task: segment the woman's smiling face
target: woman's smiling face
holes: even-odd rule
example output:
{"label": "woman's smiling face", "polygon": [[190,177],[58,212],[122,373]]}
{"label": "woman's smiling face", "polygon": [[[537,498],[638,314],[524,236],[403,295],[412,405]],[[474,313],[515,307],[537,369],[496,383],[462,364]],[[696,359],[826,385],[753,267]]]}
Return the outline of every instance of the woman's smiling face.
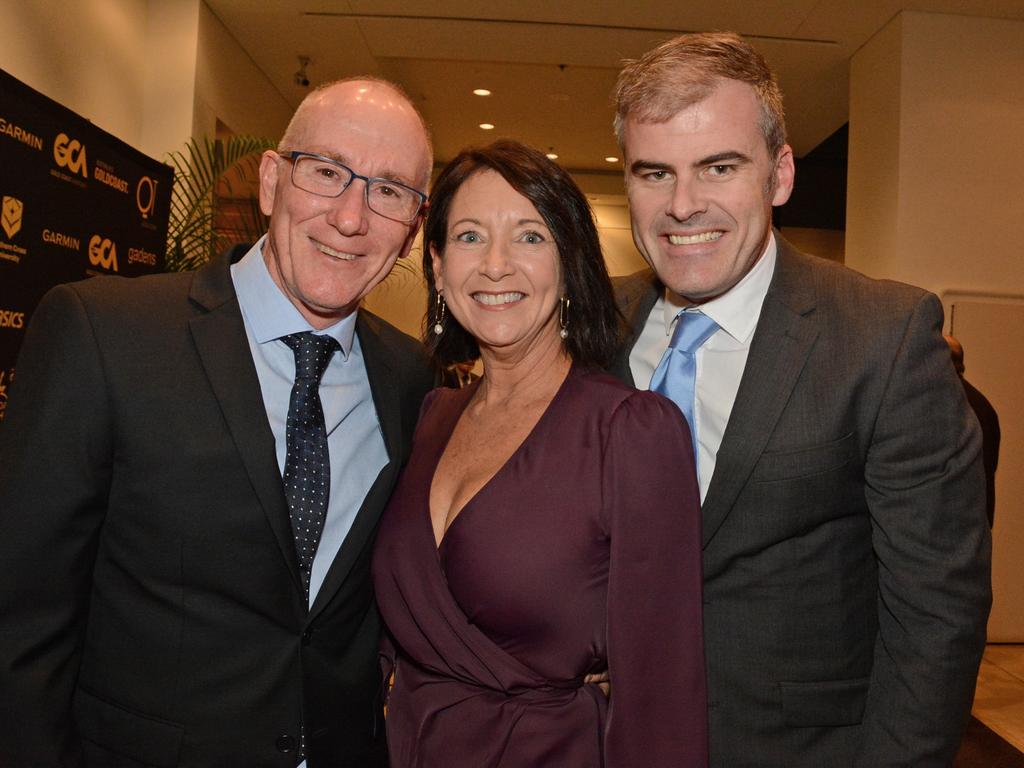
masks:
{"label": "woman's smiling face", "polygon": [[557,341],[557,305],[563,289],[559,253],[550,229],[533,204],[494,170],[484,170],[471,175],[454,194],[448,216],[447,235],[444,254],[431,251],[437,291],[442,291],[450,312],[477,341],[483,351],[522,354],[541,342]]}

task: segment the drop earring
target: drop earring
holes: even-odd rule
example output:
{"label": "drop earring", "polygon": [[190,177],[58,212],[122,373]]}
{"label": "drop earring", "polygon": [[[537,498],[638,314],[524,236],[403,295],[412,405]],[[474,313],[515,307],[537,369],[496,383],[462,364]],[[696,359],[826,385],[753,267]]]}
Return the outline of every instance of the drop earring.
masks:
{"label": "drop earring", "polygon": [[570,301],[567,297],[563,296],[560,300],[559,307],[559,324],[560,328],[559,335],[563,340],[567,338],[569,334],[568,329],[568,313]]}
{"label": "drop earring", "polygon": [[446,307],[445,301],[442,293],[439,290],[436,295],[434,316],[435,314],[435,321],[433,327],[434,334],[440,336],[444,330],[443,323],[445,315]]}

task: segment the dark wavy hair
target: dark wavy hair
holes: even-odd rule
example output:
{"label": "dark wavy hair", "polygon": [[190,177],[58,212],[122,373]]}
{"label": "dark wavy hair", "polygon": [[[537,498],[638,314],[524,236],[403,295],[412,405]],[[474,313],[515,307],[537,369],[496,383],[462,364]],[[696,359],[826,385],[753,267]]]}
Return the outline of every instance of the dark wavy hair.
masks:
{"label": "dark wavy hair", "polygon": [[588,366],[603,367],[610,362],[618,347],[623,327],[623,320],[616,306],[589,203],[570,175],[541,152],[515,141],[499,140],[486,147],[465,149],[444,167],[433,185],[423,236],[423,268],[428,290],[427,321],[423,340],[435,361],[440,367],[479,358],[478,342],[449,313],[444,322],[444,332],[440,335],[433,334],[434,312],[437,298],[431,253],[433,248],[443,260],[448,234],[448,220],[452,201],[460,187],[475,174],[488,170],[496,171],[518,192],[533,204],[552,233],[558,252],[568,305],[568,336],[562,344],[574,362]]}

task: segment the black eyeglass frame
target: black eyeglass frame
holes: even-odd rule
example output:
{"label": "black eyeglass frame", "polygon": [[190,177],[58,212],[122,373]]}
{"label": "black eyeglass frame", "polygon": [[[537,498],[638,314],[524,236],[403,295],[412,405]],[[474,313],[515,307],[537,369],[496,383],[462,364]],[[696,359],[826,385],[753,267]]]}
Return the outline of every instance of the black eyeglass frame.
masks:
{"label": "black eyeglass frame", "polygon": [[[346,165],[332,158],[320,154],[304,151],[293,150],[282,153],[277,151],[278,156],[292,162],[292,172],[289,177],[296,188],[318,196],[332,198],[340,197],[351,185],[353,180],[358,179],[364,181],[364,200],[369,210],[384,218],[401,223],[410,223],[428,207],[429,199],[425,193],[395,180],[381,177],[368,177],[357,173]],[[307,157],[330,164],[349,173],[350,177],[334,196],[308,189],[296,183],[294,177],[297,160]],[[369,192],[370,187],[373,182],[380,182],[399,187],[412,193],[420,199],[420,203],[415,212],[408,219],[401,219],[382,213],[374,208],[370,201]]]}

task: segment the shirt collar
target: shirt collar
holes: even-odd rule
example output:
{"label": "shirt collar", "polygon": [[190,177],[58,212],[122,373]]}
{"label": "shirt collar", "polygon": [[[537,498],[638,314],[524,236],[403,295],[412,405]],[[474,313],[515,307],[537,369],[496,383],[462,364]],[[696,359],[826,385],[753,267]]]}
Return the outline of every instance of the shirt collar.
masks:
{"label": "shirt collar", "polygon": [[255,340],[261,344],[298,332],[310,332],[333,337],[340,346],[343,357],[347,360],[353,344],[357,312],[353,312],[338,322],[322,330],[314,329],[273,281],[263,256],[263,249],[267,239],[265,235],[236,263],[231,268],[231,275],[242,312]]}
{"label": "shirt collar", "polygon": [[759,318],[762,305],[772,278],[777,255],[777,247],[774,233],[770,231],[768,242],[762,255],[747,274],[734,286],[719,297],[700,305],[694,305],[666,288],[663,303],[665,334],[671,335],[672,325],[680,310],[698,310],[715,321],[719,327],[739,342],[746,342],[752,336]]}

